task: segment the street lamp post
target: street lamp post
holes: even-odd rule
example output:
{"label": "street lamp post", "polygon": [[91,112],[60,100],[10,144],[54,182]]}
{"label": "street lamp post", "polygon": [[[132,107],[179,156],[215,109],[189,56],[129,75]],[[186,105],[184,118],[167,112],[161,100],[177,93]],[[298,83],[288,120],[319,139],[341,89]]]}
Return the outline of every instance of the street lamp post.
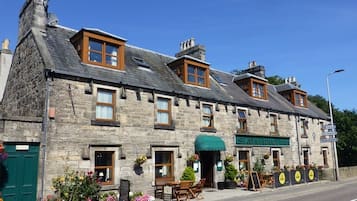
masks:
{"label": "street lamp post", "polygon": [[[331,99],[329,83],[329,76],[333,75],[333,74],[342,72],[345,70],[343,69],[338,69],[333,72],[329,73],[326,78],[327,87],[328,97],[329,107],[330,119],[330,123],[334,132],[335,128],[334,130],[334,124],[333,115]],[[338,158],[336,146],[336,140],[334,140],[330,143],[332,143],[332,146],[334,154],[334,168],[335,178],[337,182],[339,179],[339,175]],[[335,135],[332,135],[332,138],[335,138]]]}

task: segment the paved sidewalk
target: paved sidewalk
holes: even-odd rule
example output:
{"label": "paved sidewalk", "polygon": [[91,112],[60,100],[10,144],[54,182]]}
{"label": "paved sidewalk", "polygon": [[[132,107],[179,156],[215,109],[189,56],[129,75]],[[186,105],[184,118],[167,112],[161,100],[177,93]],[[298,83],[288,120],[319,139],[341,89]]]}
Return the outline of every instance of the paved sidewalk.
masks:
{"label": "paved sidewalk", "polygon": [[226,189],[222,190],[214,189],[207,189],[203,189],[203,194],[202,192],[201,197],[195,199],[195,200],[210,201],[218,201],[226,199],[230,199],[248,196],[250,195],[268,192],[278,191],[291,188],[301,187],[305,185],[318,185],[322,183],[330,182],[332,181],[324,180],[320,180],[320,181],[295,185],[291,185],[278,188],[263,188],[257,191],[252,191],[244,189],[246,188]]}
{"label": "paved sidewalk", "polygon": [[[320,181],[295,185],[291,185],[278,188],[263,188],[257,191],[252,191],[244,189],[246,188],[226,189],[220,190],[213,188],[204,188],[202,194],[198,197],[194,199],[189,200],[191,201],[219,201],[227,199],[232,199],[244,197],[252,195],[257,194],[268,192],[283,191],[292,188],[301,187],[305,185],[318,185],[322,183],[330,182],[332,181],[324,180],[320,180]],[[160,201],[161,199],[156,198],[155,201]]]}
{"label": "paved sidewalk", "polygon": [[[259,193],[262,191],[252,191],[246,190],[242,188],[238,188],[234,189],[226,189],[222,190],[214,189],[203,189],[203,193],[197,198],[195,199],[197,200],[212,201],[216,201],[231,198],[242,197],[247,196],[253,194]],[[262,189],[263,192],[266,189]]]}

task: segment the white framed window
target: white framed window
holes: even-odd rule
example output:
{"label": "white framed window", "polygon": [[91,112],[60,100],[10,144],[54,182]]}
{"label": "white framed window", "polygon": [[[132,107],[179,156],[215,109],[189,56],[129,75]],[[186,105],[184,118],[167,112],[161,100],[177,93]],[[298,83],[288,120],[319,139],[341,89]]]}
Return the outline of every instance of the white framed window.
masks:
{"label": "white framed window", "polygon": [[156,103],[156,109],[157,107],[156,116],[156,124],[165,125],[171,125],[172,121],[171,106],[171,99],[168,98],[158,97]]}
{"label": "white framed window", "polygon": [[97,90],[96,105],[96,120],[113,121],[115,120],[114,116],[115,112],[116,98],[115,94],[116,94],[114,90],[105,89],[101,88],[98,88]]}
{"label": "white framed window", "polygon": [[202,104],[202,127],[207,128],[214,128],[214,118],[213,109],[213,105],[207,104]]}
{"label": "white framed window", "polygon": [[90,147],[90,166],[96,175],[98,179],[98,180],[102,186],[114,185],[119,184],[120,178],[119,157],[119,151],[120,147],[118,146],[110,146],[106,147],[101,145],[95,146],[97,145],[93,145],[91,146]]}

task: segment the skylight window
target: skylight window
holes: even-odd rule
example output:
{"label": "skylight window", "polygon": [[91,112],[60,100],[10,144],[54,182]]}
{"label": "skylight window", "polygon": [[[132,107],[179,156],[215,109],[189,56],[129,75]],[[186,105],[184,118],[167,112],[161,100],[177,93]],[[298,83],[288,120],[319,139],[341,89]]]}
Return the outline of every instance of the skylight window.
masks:
{"label": "skylight window", "polygon": [[211,75],[220,85],[225,86],[226,84],[227,83],[223,82],[221,78],[216,74],[212,72]]}
{"label": "skylight window", "polygon": [[132,57],[132,59],[136,64],[137,66],[146,68],[150,68],[150,65],[146,63],[144,59],[137,57]]}

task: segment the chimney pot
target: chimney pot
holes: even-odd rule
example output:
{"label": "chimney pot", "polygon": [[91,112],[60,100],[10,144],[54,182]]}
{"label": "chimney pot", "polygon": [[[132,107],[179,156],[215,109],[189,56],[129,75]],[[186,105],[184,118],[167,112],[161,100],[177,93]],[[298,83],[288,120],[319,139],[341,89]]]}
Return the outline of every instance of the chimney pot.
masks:
{"label": "chimney pot", "polygon": [[10,43],[9,39],[5,39],[2,43],[2,50],[8,50],[9,48],[9,41]]}

